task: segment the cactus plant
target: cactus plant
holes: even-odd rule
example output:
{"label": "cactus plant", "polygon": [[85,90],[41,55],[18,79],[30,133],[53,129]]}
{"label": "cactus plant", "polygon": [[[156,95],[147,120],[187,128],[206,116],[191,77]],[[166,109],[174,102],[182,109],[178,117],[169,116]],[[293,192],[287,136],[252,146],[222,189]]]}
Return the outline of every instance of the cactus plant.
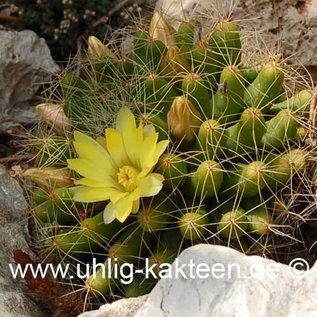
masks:
{"label": "cactus plant", "polygon": [[[290,196],[309,169],[310,150],[302,141],[297,132],[299,128],[308,129],[308,106],[313,97],[313,91],[307,87],[301,91],[289,94],[284,80],[287,70],[279,60],[264,61],[260,68],[244,64],[239,27],[234,21],[221,20],[209,36],[197,39],[193,35],[194,25],[184,21],[176,32],[156,11],[148,29],[129,34],[133,38],[134,48],[126,55],[117,47],[108,47],[95,38],[90,38],[87,61],[84,65],[83,78],[68,72],[59,79],[61,98],[56,104],[63,104],[65,117],[58,124],[59,129],[45,139],[45,148],[37,147],[38,153],[44,153],[38,160],[40,170],[55,169],[55,173],[47,173],[45,182],[37,180],[31,170],[24,175],[44,189],[35,189],[34,196],[35,211],[44,208],[49,216],[36,216],[44,225],[56,225],[60,232],[48,240],[50,252],[54,251],[55,259],[70,261],[81,257],[87,262],[98,255],[101,261],[108,260],[107,267],[116,260],[119,267],[128,262],[142,270],[144,257],[149,257],[151,263],[171,262],[185,246],[200,242],[230,245],[243,252],[264,253],[266,249],[263,241],[292,235],[295,230],[284,229],[282,210],[295,208],[290,201]],[[87,278],[82,287],[94,295],[108,296],[114,293],[120,293],[120,283],[112,278],[103,276],[100,269],[95,276]],[[56,175],[62,166],[72,173],[74,183],[65,183],[60,190],[54,187]],[[70,196],[59,195],[59,202],[53,213],[45,184],[55,193],[62,190],[70,192]],[[121,292],[127,296],[144,294],[144,287],[138,289],[134,284]],[[79,214],[84,203],[93,210],[90,214]],[[67,127],[66,133],[56,136],[63,121]],[[63,204],[73,215],[71,219],[65,218]],[[51,124],[50,118],[41,117]],[[60,142],[70,138],[73,142]],[[142,273],[137,279],[143,281]]]}

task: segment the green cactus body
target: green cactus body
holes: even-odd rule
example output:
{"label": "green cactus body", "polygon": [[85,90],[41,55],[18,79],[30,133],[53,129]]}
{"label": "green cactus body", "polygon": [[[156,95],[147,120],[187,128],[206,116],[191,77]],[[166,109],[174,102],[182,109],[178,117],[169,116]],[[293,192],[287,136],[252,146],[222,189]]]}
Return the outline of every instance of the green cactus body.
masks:
{"label": "green cactus body", "polygon": [[123,81],[133,78],[133,77],[135,73],[135,66],[133,62],[127,59],[122,59],[118,61],[117,61],[116,65],[117,71],[117,76]]}
{"label": "green cactus body", "polygon": [[252,107],[244,110],[241,115],[240,120],[235,124],[227,129],[227,136],[226,140],[225,145],[226,150],[229,156],[239,154],[244,154],[249,152],[253,152],[261,142],[265,134],[266,130],[266,124],[262,112],[258,108]]}
{"label": "green cactus body", "polygon": [[117,82],[119,81],[123,82],[127,80],[132,78],[135,73],[135,63],[131,60],[129,58],[125,58],[119,59],[113,56],[104,55],[99,59],[93,62],[92,66],[94,70],[97,83],[97,88],[99,84],[101,86],[108,85],[110,88],[114,83],[114,78]]}
{"label": "green cactus body", "polygon": [[38,139],[35,145],[35,149],[37,150],[37,155],[40,166],[65,166],[66,160],[72,157],[72,153],[71,144],[70,140],[66,139],[62,137],[54,136],[51,136]]}
{"label": "green cactus body", "polygon": [[296,137],[297,131],[299,124],[296,119],[292,111],[287,109],[283,109],[275,116],[266,122],[267,129],[265,134],[263,136],[261,141],[262,145],[266,150],[277,149],[281,149],[290,141]]}
{"label": "green cactus body", "polygon": [[245,234],[248,229],[248,220],[244,210],[242,208],[238,208],[240,209],[229,210],[223,214],[219,222],[218,227],[218,228],[220,235],[227,239],[233,239],[231,240],[237,239]]}
{"label": "green cactus body", "polygon": [[227,132],[221,125],[218,121],[211,119],[210,120],[204,121],[200,127],[199,130],[196,142],[193,147],[194,152],[193,155],[200,161],[208,160],[209,159],[213,160],[221,156],[227,137]]}
{"label": "green cactus body", "polygon": [[[148,232],[144,232],[136,226],[134,226],[123,232],[119,238],[109,249],[109,258],[105,261],[104,266],[107,270],[110,263],[115,264],[120,266],[125,263],[129,263],[131,264],[136,263],[145,252],[151,247],[155,240],[153,235]],[[85,286],[88,289],[92,292],[98,294],[106,295],[110,295],[112,291],[118,287],[118,282],[112,275],[111,277],[103,275],[103,269],[99,268],[96,273],[96,276],[91,276],[86,279]]]}
{"label": "green cactus body", "polygon": [[272,155],[272,157],[268,163],[270,166],[268,176],[266,180],[266,187],[271,190],[275,190],[282,187],[286,185],[293,175],[298,172],[304,171],[307,165],[307,154],[305,150],[297,149],[293,149],[281,155]]}
{"label": "green cactus body", "polygon": [[64,111],[73,124],[74,113],[82,111],[88,110],[88,105],[80,101],[83,96],[91,91],[88,85],[80,78],[72,74],[68,73],[61,79],[60,84],[65,98],[64,107]]}
{"label": "green cactus body", "polygon": [[267,235],[270,231],[270,225],[273,223],[272,218],[269,212],[265,206],[261,205],[251,210],[246,212],[246,215],[249,222],[248,225],[248,232],[256,234],[261,236],[263,235]]}
{"label": "green cactus body", "polygon": [[244,103],[242,98],[244,90],[245,90],[242,76],[240,71],[235,67],[231,66],[227,66],[222,70],[220,78],[220,84],[217,93],[213,97],[211,101],[212,106],[213,118],[222,122],[230,122],[234,121],[241,112]]}
{"label": "green cactus body", "polygon": [[[114,270],[112,266],[116,263],[114,261],[112,264],[111,260],[106,260],[103,264],[103,268],[99,268],[95,273],[95,276],[91,275],[86,279],[85,284],[85,288],[91,293],[98,296],[105,295],[110,295],[118,286],[119,288],[119,281],[118,281],[111,275],[114,274]],[[110,275],[109,277],[109,273],[110,271]]]}
{"label": "green cactus body", "polygon": [[109,249],[108,253],[110,258],[117,261],[117,263],[121,264],[126,262],[129,263],[134,263],[138,261],[153,244],[155,241],[155,236],[148,231],[144,231],[140,226],[133,226],[126,230],[125,230],[119,238]]}
{"label": "green cactus body", "polygon": [[32,195],[32,199],[35,204],[38,205],[42,204],[47,202],[49,198],[49,193],[45,190],[41,188],[37,188],[33,191]]}
{"label": "green cactus body", "polygon": [[147,208],[158,210],[173,214],[175,211],[179,209],[178,205],[180,201],[179,196],[171,194],[171,193],[167,194],[163,191],[162,190],[159,194],[151,198],[143,199],[143,205]]}
{"label": "green cactus body", "polygon": [[179,231],[175,229],[170,229],[164,230],[160,234],[158,243],[153,252],[149,258],[149,265],[155,264],[154,271],[157,274],[160,270],[160,265],[164,263],[172,263],[175,259],[180,251],[182,243],[183,238]]}
{"label": "green cactus body", "polygon": [[269,168],[267,164],[261,161],[254,161],[248,164],[238,164],[235,170],[229,170],[225,175],[224,179],[223,192],[227,195],[234,195],[238,194],[240,198],[241,197],[253,197],[258,195],[264,188],[266,184],[268,176]]}
{"label": "green cactus body", "polygon": [[136,62],[142,65],[146,65],[147,59],[147,51],[146,47],[148,42],[148,33],[144,31],[140,31],[135,33],[133,38],[134,50],[134,55]]}
{"label": "green cactus body", "polygon": [[122,228],[123,226],[120,222],[116,221],[106,225],[103,220],[103,212],[100,212],[96,216],[83,220],[78,227],[74,227],[74,229],[56,236],[52,241],[52,245],[55,251],[55,254],[60,254],[62,258],[66,255],[70,257],[81,258],[91,254],[91,252],[101,249],[103,245],[108,243]]}
{"label": "green cactus body", "polygon": [[181,216],[178,224],[181,235],[187,240],[193,241],[194,240],[200,239],[205,233],[207,229],[208,221],[208,217],[207,212],[203,209],[199,208],[201,209],[190,211],[185,213]]}
{"label": "green cactus body", "polygon": [[[166,230],[166,229],[161,231],[159,238],[159,240],[154,250],[154,252],[163,252],[167,249],[168,253],[175,254],[175,256],[179,254],[181,250],[181,245],[183,240],[183,236],[180,233],[178,229],[170,229]],[[173,243],[170,242],[173,241]]]}
{"label": "green cactus body", "polygon": [[172,263],[175,259],[177,255],[174,251],[167,249],[165,249],[165,250],[153,252],[149,258],[149,264],[150,266],[155,265],[154,269],[152,270],[157,274],[158,274],[160,270],[160,265],[164,263]]}
{"label": "green cactus body", "polygon": [[[259,47],[243,53],[248,62],[241,62],[242,51],[239,28],[233,22],[221,21],[216,25],[207,40],[196,33],[197,25],[191,21],[182,23],[176,33],[161,13],[155,12],[148,29],[133,34],[134,48],[128,47],[130,32],[114,34],[110,49],[95,37],[89,37],[87,60],[76,63],[76,75],[68,73],[60,79],[59,100],[50,107],[45,103],[40,106],[45,124],[41,126],[35,144],[38,167],[30,168],[22,174],[38,187],[33,193],[35,223],[40,227],[39,236],[44,243],[43,258],[73,265],[77,263],[87,264],[104,255],[106,275],[101,268],[95,276],[87,277],[84,288],[92,295],[135,296],[147,293],[157,280],[144,280],[143,272],[129,285],[107,274],[115,265],[127,271],[129,265],[142,270],[149,256],[149,265],[156,264],[155,273],[161,263],[172,262],[185,247],[204,241],[233,247],[244,252],[267,254],[267,243],[274,245],[286,242],[286,237],[295,238],[292,234],[293,224],[305,220],[309,212],[315,175],[311,170],[312,116],[308,119],[310,101],[314,98],[312,89],[305,89],[295,94],[292,89],[296,87],[305,87],[299,76],[294,77],[295,72],[288,72],[284,84],[284,64],[269,60],[259,69]],[[121,220],[129,215],[123,224],[117,220],[109,224],[103,222],[112,220],[101,212],[105,207]],[[58,114],[62,129],[54,129],[52,117],[48,110]],[[75,195],[87,203],[73,202],[73,186],[83,186]],[[300,193],[303,184],[305,197]],[[300,210],[303,205],[305,214]]]}
{"label": "green cactus body", "polygon": [[117,78],[118,77],[117,70],[118,72],[117,64],[118,60],[113,58],[114,57],[107,56],[103,56],[98,60],[93,63],[93,67],[97,81],[98,83],[103,84],[109,84],[109,85],[113,83],[113,78]]}
{"label": "green cactus body", "polygon": [[248,254],[248,252],[250,249],[250,247],[248,243],[244,237],[242,236],[243,237],[239,237],[239,239],[235,239],[230,241],[230,247],[236,250],[245,254]]}
{"label": "green cactus body", "polygon": [[149,69],[153,69],[156,73],[159,69],[160,64],[168,49],[167,48],[163,42],[159,40],[151,40],[153,41],[148,41],[146,48],[146,66],[151,68]]}
{"label": "green cactus body", "polygon": [[194,73],[190,73],[185,76],[182,82],[182,90],[184,94],[200,112],[202,117],[209,118],[212,116],[212,110],[210,102],[209,92],[207,87],[203,79],[198,74]]}
{"label": "green cactus body", "polygon": [[301,91],[292,97],[281,102],[272,105],[271,109],[270,107],[270,112],[276,114],[282,110],[284,109],[288,109],[292,111],[299,111],[304,115],[309,113],[310,103],[312,99],[313,94],[311,90],[306,89]]}
{"label": "green cactus body", "polygon": [[156,279],[152,278],[146,278],[146,276],[142,274],[136,274],[138,275],[134,275],[133,280],[130,284],[126,285],[125,286],[124,295],[126,298],[142,296],[147,294],[151,292],[157,281]]}
{"label": "green cactus body", "polygon": [[240,204],[245,211],[245,213],[249,221],[248,226],[248,231],[253,234],[260,235],[260,236],[269,234],[270,230],[270,225],[272,225],[273,221],[270,208],[269,207],[272,203],[272,198],[265,194],[263,196],[255,197],[251,200],[252,199],[246,199],[242,200]]}
{"label": "green cactus body", "polygon": [[143,230],[144,231],[149,232],[158,231],[164,229],[167,225],[167,224],[171,222],[171,217],[169,213],[164,210],[149,208],[146,207],[144,208],[138,212],[137,217],[138,223]]}
{"label": "green cactus body", "polygon": [[182,51],[186,55],[189,60],[191,58],[190,54],[192,50],[194,44],[195,30],[195,25],[189,22],[185,21],[181,22],[177,31],[175,35],[176,44],[179,46]]}
{"label": "green cactus body", "polygon": [[163,154],[159,160],[157,167],[157,172],[164,176],[165,179],[164,184],[164,188],[171,189],[182,186],[185,183],[188,171],[187,170],[187,166],[184,160],[180,157],[173,153],[166,153],[168,154]]}
{"label": "green cactus body", "polygon": [[134,57],[135,61],[140,67],[143,72],[147,71],[151,71],[158,72],[160,64],[167,51],[167,47],[163,42],[158,39],[153,39],[149,37],[147,32],[136,32],[133,39],[134,41]]}
{"label": "green cactus body", "polygon": [[217,55],[217,59],[220,66],[224,67],[227,65],[239,65],[241,61],[241,46],[240,33],[238,28],[236,24],[232,22],[226,21],[221,21],[216,25],[214,30],[211,35],[209,40],[209,44],[213,50]]}
{"label": "green cactus body", "polygon": [[203,78],[209,85],[208,89],[212,90],[214,85],[217,83],[217,79],[219,76],[217,57],[215,53],[209,47],[207,43],[203,41],[199,41],[201,42],[196,43],[193,49],[192,54],[192,61],[194,68],[195,73],[200,74]]}
{"label": "green cactus body", "polygon": [[164,140],[167,138],[168,134],[168,127],[165,119],[165,122],[161,117],[161,115],[156,114],[156,109],[151,112],[143,113],[139,115],[138,120],[141,123],[145,126],[146,125],[150,125],[150,124],[154,126],[156,131],[159,135],[159,140]]}
{"label": "green cactus body", "polygon": [[241,72],[245,82],[245,86],[249,86],[256,78],[258,75],[258,71],[256,69],[252,68],[244,68],[246,69],[242,69]]}
{"label": "green cactus body", "polygon": [[308,129],[302,126],[299,126],[297,129],[296,135],[296,139],[300,141],[304,141],[306,137],[307,137],[309,132]]}
{"label": "green cactus body", "polygon": [[267,176],[267,165],[261,161],[255,161],[242,168],[238,185],[243,197],[249,197],[256,196],[265,186],[265,180]]}
{"label": "green cactus body", "polygon": [[146,80],[146,106],[150,108],[146,111],[153,109],[165,122],[167,114],[170,109],[174,99],[177,95],[176,91],[170,83],[169,83],[162,77],[151,74]]}
{"label": "green cactus body", "polygon": [[94,94],[93,92],[84,81],[72,74],[68,74],[61,79],[61,85],[65,99],[64,104],[64,111],[66,115],[69,119],[74,127],[82,131],[89,132],[89,123],[96,119],[96,115],[93,110],[92,104],[97,103],[101,105],[104,103],[103,98],[99,96]]}
{"label": "green cactus body", "polygon": [[207,160],[202,162],[194,172],[190,175],[189,180],[189,189],[195,196],[202,197],[211,197],[216,195],[220,188],[222,184],[223,180],[223,170],[219,163],[211,160]]}
{"label": "green cactus body", "polygon": [[252,107],[258,107],[264,114],[271,108],[271,103],[277,100],[281,93],[284,80],[284,74],[282,69],[280,65],[275,62],[268,62],[263,66],[255,80],[246,88],[244,95],[244,101],[247,106]]}
{"label": "green cactus body", "polygon": [[88,85],[80,78],[71,73],[67,73],[63,77],[60,82],[63,92],[64,96],[67,97],[73,94],[83,95],[85,92],[90,91],[90,89]]}
{"label": "green cactus body", "polygon": [[33,193],[33,200],[37,205],[35,206],[33,214],[39,220],[45,222],[51,222],[55,221],[61,224],[75,223],[78,216],[74,207],[74,201],[72,200],[73,194],[72,190],[69,188],[57,188],[52,191],[47,191],[38,187]]}
{"label": "green cactus body", "polygon": [[184,74],[189,72],[191,67],[188,60],[187,59],[185,54],[181,51],[179,47],[175,46],[173,46],[169,48],[166,54],[162,60],[160,66],[161,73],[167,78],[172,78],[175,80],[179,80],[179,78],[183,76],[180,74]]}

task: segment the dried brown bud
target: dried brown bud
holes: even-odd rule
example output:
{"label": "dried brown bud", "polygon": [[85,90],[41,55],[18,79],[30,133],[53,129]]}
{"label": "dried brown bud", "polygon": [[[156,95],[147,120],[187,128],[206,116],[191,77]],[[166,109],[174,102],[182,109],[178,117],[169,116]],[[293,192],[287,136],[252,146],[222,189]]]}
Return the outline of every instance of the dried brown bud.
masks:
{"label": "dried brown bud", "polygon": [[23,174],[24,177],[38,185],[40,187],[46,189],[66,187],[72,185],[73,185],[73,181],[71,177],[71,171],[65,168],[60,169],[56,168],[31,168],[26,170]]}
{"label": "dried brown bud", "polygon": [[71,128],[71,124],[69,120],[65,114],[63,110],[63,106],[59,104],[45,103],[43,103],[36,106],[36,111],[42,120],[49,124],[54,130],[57,134],[61,135],[65,135],[65,132],[70,130]]}
{"label": "dried brown bud", "polygon": [[94,36],[89,36],[88,41],[88,56],[91,61],[95,61],[101,58],[102,57],[107,56],[112,58],[117,59],[117,58],[113,52],[97,38]]}
{"label": "dried brown bud", "polygon": [[164,43],[166,47],[170,47],[175,45],[174,30],[166,21],[163,17],[161,13],[157,11],[155,11],[151,20],[149,28],[149,35],[152,40],[159,40]]}

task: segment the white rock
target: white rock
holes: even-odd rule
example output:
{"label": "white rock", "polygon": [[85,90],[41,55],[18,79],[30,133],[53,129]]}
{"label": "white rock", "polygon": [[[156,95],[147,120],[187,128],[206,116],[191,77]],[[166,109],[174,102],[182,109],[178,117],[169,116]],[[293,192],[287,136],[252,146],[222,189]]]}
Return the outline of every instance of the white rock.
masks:
{"label": "white rock", "polygon": [[[222,270],[215,272],[205,279],[201,278],[182,278],[162,279],[153,290],[145,304],[140,309],[134,317],[209,317],[213,316],[228,317],[317,317],[317,266],[305,273],[290,269],[288,266],[256,256],[246,256],[234,250],[222,246],[204,245],[197,245],[186,250],[179,256],[179,264],[187,264],[191,261],[196,264],[205,263],[211,268]],[[184,271],[189,277],[190,271],[187,265]],[[236,265],[241,269],[239,277]],[[219,279],[221,272],[225,275]],[[173,266],[175,270],[175,261]]]}
{"label": "white rock", "polygon": [[147,295],[144,296],[135,298],[131,298],[119,300],[111,304],[108,304],[101,306],[99,310],[87,312],[80,315],[77,317],[133,317],[141,305],[146,301],[147,297]]}
{"label": "white rock", "polygon": [[19,103],[32,99],[42,83],[50,80],[52,74],[58,71],[59,67],[55,64],[51,56],[50,51],[44,39],[38,37],[33,31],[26,30],[21,32],[11,31],[0,31],[0,83],[0,114],[3,116],[7,115],[9,111]]}

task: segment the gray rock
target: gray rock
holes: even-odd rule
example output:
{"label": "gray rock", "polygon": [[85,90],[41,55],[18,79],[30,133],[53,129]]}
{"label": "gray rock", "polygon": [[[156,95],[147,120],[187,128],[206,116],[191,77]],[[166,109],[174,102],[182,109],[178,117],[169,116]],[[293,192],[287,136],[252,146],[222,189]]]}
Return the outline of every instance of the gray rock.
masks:
{"label": "gray rock", "polygon": [[50,51],[44,39],[39,38],[33,31],[26,30],[21,32],[11,31],[0,31],[0,83],[0,122],[8,119],[9,111],[20,103],[27,101],[33,98],[42,83],[50,80],[52,73],[58,72],[59,68],[54,62],[51,56]]}
{"label": "gray rock", "polygon": [[119,300],[110,304],[108,304],[101,306],[99,310],[94,311],[86,312],[78,316],[79,317],[133,317],[139,308],[143,305],[146,300],[148,296],[146,295],[144,296],[135,298],[131,298]]}
{"label": "gray rock", "polygon": [[[305,1],[280,1],[262,0],[258,1],[250,0],[222,1],[224,0],[157,0],[156,9],[164,11],[166,16],[177,28],[178,21],[185,18],[190,18],[201,22],[207,33],[209,29],[219,17],[227,17],[231,12],[232,18],[242,21],[243,26],[250,26],[245,29],[249,31],[253,29],[258,32],[263,31],[264,37],[263,46],[270,42],[277,49],[281,49],[286,56],[290,56],[292,62],[299,63],[307,67],[312,67],[317,66],[317,60],[315,57],[315,52],[317,48],[317,0]],[[245,32],[246,38],[247,46],[260,44],[255,41],[258,36],[255,37],[252,44],[250,32]]]}
{"label": "gray rock", "polygon": [[0,317],[43,317],[44,315],[28,297],[24,293],[23,281],[13,278],[9,264],[14,264],[13,253],[16,250],[21,250],[30,256],[33,257],[28,245],[27,215],[28,205],[24,197],[23,191],[16,180],[10,177],[5,168],[0,166],[0,219],[1,224],[0,229]]}
{"label": "gray rock", "polygon": [[[282,264],[256,256],[246,256],[232,249],[221,246],[205,245],[198,245],[185,250],[179,257],[179,267],[183,264],[187,265],[184,270],[186,277],[162,279],[153,290],[145,304],[141,307],[134,317],[208,317],[212,316],[231,317],[297,317],[301,316],[310,317],[317,317],[317,266],[305,273]],[[192,270],[194,278],[190,278],[190,270],[188,266],[192,261],[196,266],[204,262],[209,268],[209,275],[205,278],[199,278],[196,269]],[[174,276],[176,271],[176,264],[174,261],[173,268]]]}

